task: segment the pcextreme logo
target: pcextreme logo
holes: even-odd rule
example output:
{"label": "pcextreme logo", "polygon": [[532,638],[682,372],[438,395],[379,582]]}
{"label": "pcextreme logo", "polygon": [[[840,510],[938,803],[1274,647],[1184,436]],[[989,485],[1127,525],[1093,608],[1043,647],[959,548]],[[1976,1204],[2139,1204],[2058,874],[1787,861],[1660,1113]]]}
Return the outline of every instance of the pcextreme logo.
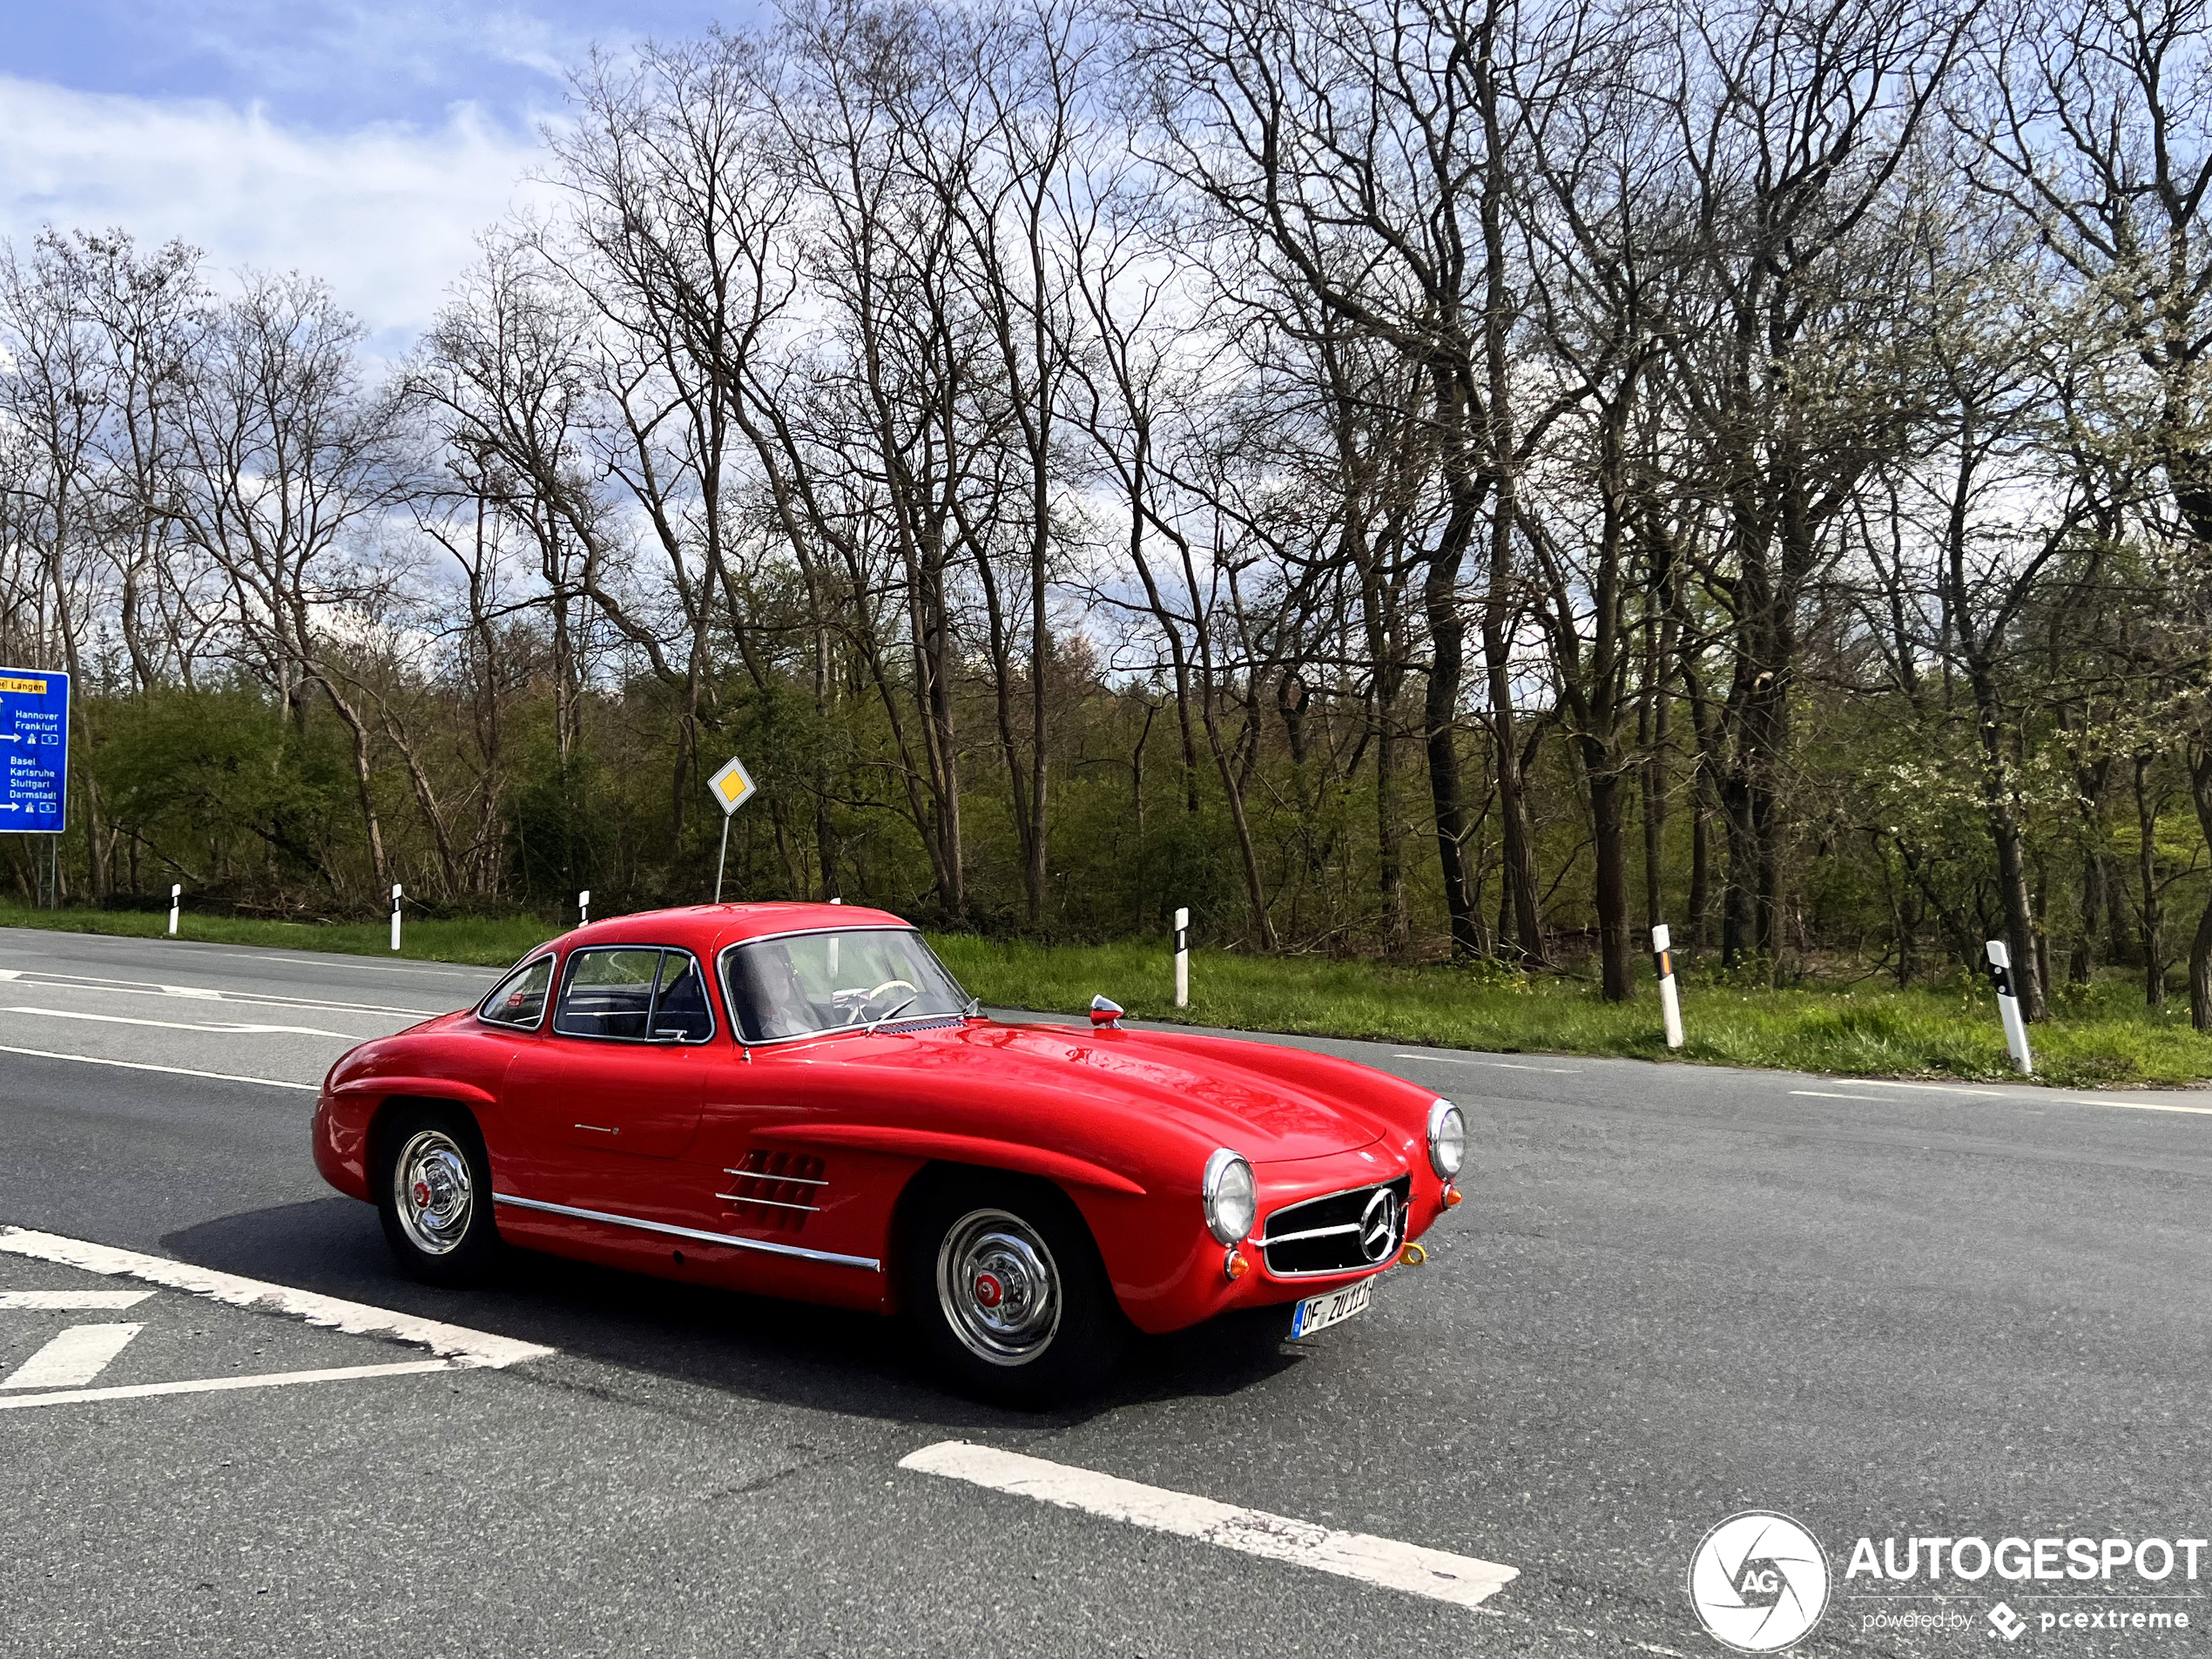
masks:
{"label": "pcextreme logo", "polygon": [[1692,1556],[1688,1582],[1689,1598],[1708,1633],[1727,1646],[1746,1652],[1772,1652],[1801,1640],[1818,1624],[1830,1600],[1830,1571],[1825,1554],[1811,1531],[1786,1515],[1754,1509],[1729,1517],[1707,1534]]}

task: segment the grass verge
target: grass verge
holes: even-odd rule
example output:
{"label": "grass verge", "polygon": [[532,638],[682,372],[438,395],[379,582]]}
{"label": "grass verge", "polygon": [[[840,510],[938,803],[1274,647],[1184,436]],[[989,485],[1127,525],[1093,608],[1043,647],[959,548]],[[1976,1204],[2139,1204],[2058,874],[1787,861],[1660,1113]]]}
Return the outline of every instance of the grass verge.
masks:
{"label": "grass verge", "polygon": [[[1190,1007],[1172,1008],[1171,959],[1159,942],[1053,947],[954,934],[931,941],[968,989],[989,1005],[1078,1014],[1102,991],[1138,1017],[1227,1028],[1502,1051],[1613,1055],[1863,1076],[1998,1080],[2013,1078],[1990,990],[1981,982],[1902,991],[1866,988],[1748,990],[1687,981],[1683,989],[1687,1048],[1670,1056],[1661,1038],[1656,990],[1647,983],[1629,1004],[1608,1004],[1580,983],[1447,968],[1401,968],[1312,958],[1258,958],[1212,950],[1192,954]],[[2212,1038],[2190,1029],[2185,1007],[2145,1009],[2137,987],[2108,981],[2067,999],[2055,1018],[2032,1029],[2040,1081],[2061,1086],[2189,1085],[2212,1079]],[[408,921],[401,958],[502,967],[561,929],[529,918]],[[391,956],[386,924],[313,924],[186,915],[180,936],[204,941]],[[39,911],[0,905],[0,925],[143,937],[165,935],[166,913]]]}
{"label": "grass verge", "polygon": [[[1172,1008],[1171,958],[1159,944],[1046,947],[954,935],[933,941],[952,970],[988,1003],[1078,1013],[1101,991],[1138,1016],[1228,1028],[1433,1044],[1482,1050],[1613,1055],[1853,1075],[2015,1081],[1989,988],[1977,981],[1946,988],[1743,990],[1689,982],[1683,988],[1686,1049],[1671,1056],[1663,1045],[1656,988],[1646,982],[1631,1002],[1610,1005],[1582,984],[1470,970],[1193,952],[1190,1007]],[[2194,1084],[2212,1077],[2212,1038],[2190,1028],[2185,1007],[2148,1011],[2135,986],[2107,981],[2093,988],[2031,1032],[2040,1081],[2062,1086]]]}

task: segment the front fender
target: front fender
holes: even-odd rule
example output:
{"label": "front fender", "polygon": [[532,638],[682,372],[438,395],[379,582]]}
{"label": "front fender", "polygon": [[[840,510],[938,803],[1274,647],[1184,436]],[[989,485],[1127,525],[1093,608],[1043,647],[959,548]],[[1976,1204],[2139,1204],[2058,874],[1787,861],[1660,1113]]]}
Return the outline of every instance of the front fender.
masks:
{"label": "front fender", "polygon": [[1143,1197],[1146,1188],[1129,1177],[1084,1159],[1030,1145],[994,1138],[888,1125],[842,1124],[793,1125],[764,1128],[752,1136],[756,1143],[841,1147],[915,1158],[994,1167],[1045,1178],[1057,1184]]}

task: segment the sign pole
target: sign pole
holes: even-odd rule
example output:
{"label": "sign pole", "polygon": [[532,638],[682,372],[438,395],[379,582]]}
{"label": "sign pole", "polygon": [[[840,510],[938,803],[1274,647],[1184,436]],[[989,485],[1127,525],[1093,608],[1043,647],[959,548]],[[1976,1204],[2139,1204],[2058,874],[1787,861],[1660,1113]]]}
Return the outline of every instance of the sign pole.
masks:
{"label": "sign pole", "polygon": [[721,904],[731,819],[738,808],[757,792],[757,786],[740,759],[733,757],[707,780],[710,792],[725,816],[718,859],[713,903]]}
{"label": "sign pole", "polygon": [[172,884],[172,902],[168,921],[168,934],[172,938],[178,934],[181,895],[181,884]]}
{"label": "sign pole", "polygon": [[1676,980],[1671,958],[1669,926],[1657,923],[1651,930],[1651,943],[1657,974],[1666,1044],[1671,1049],[1680,1049],[1684,1043]]}
{"label": "sign pole", "polygon": [[1187,907],[1178,907],[1174,914],[1175,976],[1175,1007],[1184,1008],[1188,1006],[1188,948],[1189,911]]}
{"label": "sign pole", "polygon": [[2000,1016],[2011,1055],[2019,1072],[2033,1076],[2033,1066],[2027,1030],[2010,979],[2009,946],[2002,939],[1986,941],[1986,952],[1992,968]]}

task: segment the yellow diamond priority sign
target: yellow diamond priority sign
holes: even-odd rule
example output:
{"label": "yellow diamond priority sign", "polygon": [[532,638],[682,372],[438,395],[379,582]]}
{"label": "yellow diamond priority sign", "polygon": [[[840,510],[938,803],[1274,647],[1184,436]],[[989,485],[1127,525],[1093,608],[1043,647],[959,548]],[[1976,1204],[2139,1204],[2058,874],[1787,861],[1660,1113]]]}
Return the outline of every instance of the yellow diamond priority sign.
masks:
{"label": "yellow diamond priority sign", "polygon": [[756,792],[757,786],[741,760],[734,757],[708,779],[711,792],[727,817]]}

